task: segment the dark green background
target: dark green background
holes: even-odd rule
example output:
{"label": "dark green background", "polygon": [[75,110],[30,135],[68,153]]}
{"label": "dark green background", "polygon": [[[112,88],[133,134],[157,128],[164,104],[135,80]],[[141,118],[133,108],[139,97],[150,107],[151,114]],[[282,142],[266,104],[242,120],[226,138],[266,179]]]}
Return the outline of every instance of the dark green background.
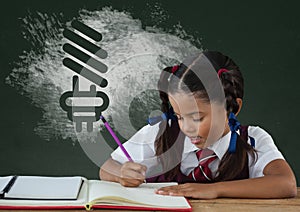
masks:
{"label": "dark green background", "polygon": [[[201,39],[203,49],[218,50],[232,57],[240,67],[244,74],[245,80],[245,92],[244,107],[240,116],[240,121],[245,124],[259,125],[265,129],[273,136],[277,145],[293,168],[299,182],[300,172],[299,155],[298,150],[300,146],[298,130],[300,129],[298,110],[300,102],[299,95],[300,90],[299,79],[300,16],[299,9],[300,4],[295,1],[237,1],[205,1],[201,0],[187,1],[144,1],[139,0],[133,1],[103,1],[99,0],[71,1],[54,0],[48,1],[21,1],[10,0],[1,3],[0,22],[0,102],[0,111],[1,115],[0,130],[1,151],[0,156],[0,175],[21,174],[46,175],[81,175],[90,178],[98,178],[98,167],[92,163],[81,149],[80,145],[71,141],[62,141],[62,138],[53,138],[49,141],[45,141],[38,136],[33,131],[42,116],[42,110],[32,105],[30,99],[19,94],[17,90],[4,83],[4,79],[8,76],[22,52],[33,47],[22,36],[22,22],[19,18],[27,16],[28,12],[55,13],[63,13],[64,21],[69,21],[78,16],[79,9],[85,8],[89,10],[100,9],[104,6],[112,6],[113,9],[129,11],[134,18],[140,19],[145,26],[155,25],[156,20],[150,19],[151,5],[158,5],[170,17],[157,26],[167,30],[171,28],[179,22],[186,32],[196,38]],[[144,6],[148,2],[148,7]]]}

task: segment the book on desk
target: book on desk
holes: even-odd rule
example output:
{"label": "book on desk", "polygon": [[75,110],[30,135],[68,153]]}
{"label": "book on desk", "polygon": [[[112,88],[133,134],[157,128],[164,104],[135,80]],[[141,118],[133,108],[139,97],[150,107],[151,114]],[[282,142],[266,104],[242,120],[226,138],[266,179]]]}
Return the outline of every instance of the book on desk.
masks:
{"label": "book on desk", "polygon": [[8,176],[4,177],[0,177],[0,209],[83,209],[90,210],[94,208],[142,210],[163,210],[186,211],[192,211],[191,207],[189,203],[184,197],[166,196],[155,194],[155,190],[161,187],[178,184],[176,183],[144,183],[135,188],[124,187],[118,183],[98,180],[87,180],[86,178],[78,176],[72,177],[56,177],[34,176]]}

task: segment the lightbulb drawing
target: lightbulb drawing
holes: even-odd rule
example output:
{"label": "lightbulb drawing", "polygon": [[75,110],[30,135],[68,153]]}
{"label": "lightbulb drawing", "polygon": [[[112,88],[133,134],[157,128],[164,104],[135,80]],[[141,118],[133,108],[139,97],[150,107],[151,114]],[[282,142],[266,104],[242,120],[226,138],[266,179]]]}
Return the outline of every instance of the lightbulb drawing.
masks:
{"label": "lightbulb drawing", "polygon": [[[89,91],[79,91],[79,80],[78,76],[73,76],[73,90],[65,92],[60,98],[60,105],[63,110],[67,111],[68,119],[76,123],[76,131],[79,132],[82,130],[82,123],[87,122],[87,131],[90,132],[93,130],[93,123],[100,119],[101,112],[108,108],[109,102],[108,96],[103,91],[96,91],[96,85],[91,85]],[[101,73],[107,73],[107,66],[95,58],[84,52],[75,46],[68,43],[63,45],[63,50],[70,55],[89,66],[89,67],[83,66],[71,58],[67,57],[63,59],[63,65],[95,84],[103,88],[107,86],[108,84],[107,80],[96,73],[89,68],[90,67]],[[64,37],[89,52],[94,56],[104,59],[107,57],[107,52],[70,29],[65,29],[63,32]],[[96,41],[102,41],[102,34],[80,22],[75,20],[71,24],[72,27],[84,35]],[[103,100],[101,105],[90,104],[90,105],[83,104],[84,101],[89,102],[100,98]],[[81,105],[76,104],[73,102],[79,102],[76,100],[81,100]],[[72,103],[68,105],[67,101],[71,99]]]}

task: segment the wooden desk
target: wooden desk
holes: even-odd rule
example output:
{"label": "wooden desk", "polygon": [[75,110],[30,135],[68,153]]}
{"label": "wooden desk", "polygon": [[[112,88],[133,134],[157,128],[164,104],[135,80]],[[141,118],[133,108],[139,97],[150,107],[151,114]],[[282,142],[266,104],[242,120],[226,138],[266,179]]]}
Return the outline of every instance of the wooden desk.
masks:
{"label": "wooden desk", "polygon": [[298,195],[296,198],[282,199],[227,199],[201,200],[190,200],[193,210],[193,212],[221,212],[243,211],[248,212],[266,211],[275,212],[289,212],[296,211],[300,212],[300,186],[298,189]]}
{"label": "wooden desk", "polygon": [[[251,212],[264,211],[269,212],[267,211],[274,212],[300,212],[300,186],[298,189],[298,195],[296,198],[284,199],[229,199],[223,198],[224,199],[204,200],[189,200],[192,206],[194,212],[227,212],[240,211]],[[82,212],[85,210],[64,210],[66,212]],[[92,212],[100,211],[111,212],[115,210],[102,210],[96,209],[98,210],[92,210]],[[45,212],[44,210],[35,210],[32,212]],[[18,212],[27,212],[29,211],[23,210],[18,210]],[[55,210],[48,210],[47,212],[55,212]],[[120,212],[126,212],[129,210],[120,210]]]}

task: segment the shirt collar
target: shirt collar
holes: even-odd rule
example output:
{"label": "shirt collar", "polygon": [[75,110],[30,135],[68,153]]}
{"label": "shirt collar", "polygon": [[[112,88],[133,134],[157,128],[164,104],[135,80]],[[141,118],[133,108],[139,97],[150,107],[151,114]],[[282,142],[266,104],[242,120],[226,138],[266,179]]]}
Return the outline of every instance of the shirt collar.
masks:
{"label": "shirt collar", "polygon": [[209,149],[215,152],[215,153],[218,157],[220,159],[222,158],[228,149],[230,140],[231,132],[230,134],[230,130],[227,134],[222,137],[217,141],[215,143],[208,147]]}

